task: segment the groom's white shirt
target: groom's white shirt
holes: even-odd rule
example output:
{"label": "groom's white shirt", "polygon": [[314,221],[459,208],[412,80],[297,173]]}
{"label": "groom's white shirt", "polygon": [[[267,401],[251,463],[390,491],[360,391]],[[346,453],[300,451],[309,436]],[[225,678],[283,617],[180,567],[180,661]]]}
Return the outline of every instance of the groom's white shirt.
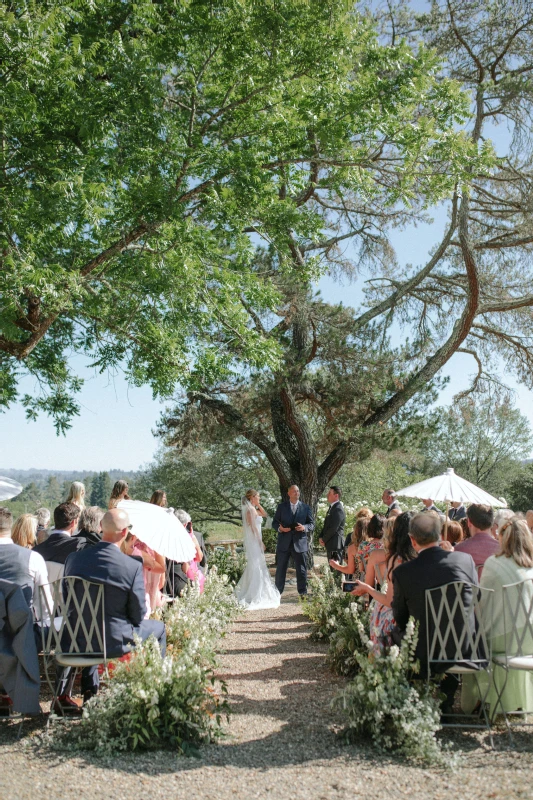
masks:
{"label": "groom's white shirt", "polygon": [[296,514],[297,506],[298,508],[299,501],[296,502],[298,503],[293,504],[292,502],[290,503],[291,507],[291,511],[293,515]]}

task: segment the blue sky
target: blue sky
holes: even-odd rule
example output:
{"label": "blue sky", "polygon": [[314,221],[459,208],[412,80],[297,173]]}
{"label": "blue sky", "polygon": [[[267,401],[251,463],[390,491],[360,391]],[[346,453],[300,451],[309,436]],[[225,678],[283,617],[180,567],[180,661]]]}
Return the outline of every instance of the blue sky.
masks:
{"label": "blue sky", "polygon": [[[97,470],[116,468],[133,471],[151,460],[158,446],[158,441],[152,434],[165,402],[154,400],[150,388],[129,387],[122,375],[100,375],[88,369],[83,357],[73,357],[72,367],[81,371],[86,381],[80,396],[81,413],[66,436],[57,437],[51,420],[43,416],[35,422],[28,422],[20,405],[15,406],[0,417],[3,447],[0,457],[0,468],[28,469],[26,468]],[[445,214],[437,214],[434,222],[394,233],[394,239],[400,263],[423,264],[433,243],[437,241],[445,223]],[[456,353],[442,373],[452,376],[439,401],[440,405],[451,403],[454,394],[468,386],[470,378],[476,372],[472,357]],[[357,304],[359,295],[359,284],[337,284],[324,277],[319,286],[324,298],[331,302],[342,302],[346,305]],[[518,385],[511,377],[505,380],[516,392],[516,404],[533,425],[533,413],[532,392]],[[31,392],[37,389],[32,381],[26,380],[23,392]]]}

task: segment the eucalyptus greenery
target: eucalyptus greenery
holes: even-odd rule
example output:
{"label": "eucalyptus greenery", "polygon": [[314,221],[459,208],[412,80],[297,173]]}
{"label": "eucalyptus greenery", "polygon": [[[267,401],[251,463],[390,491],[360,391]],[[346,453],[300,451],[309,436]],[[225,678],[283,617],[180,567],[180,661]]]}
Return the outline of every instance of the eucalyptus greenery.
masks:
{"label": "eucalyptus greenery", "polygon": [[371,653],[372,644],[360,622],[360,634],[364,649],[356,650],[354,654],[359,670],[353,679],[335,700],[334,704],[342,709],[347,717],[345,734],[348,739],[369,740],[379,749],[393,751],[415,762],[442,764],[451,764],[450,758],[444,754],[435,735],[440,727],[440,716],[439,703],[423,681],[413,682],[412,676],[417,670],[415,651],[418,636],[414,621],[411,617],[408,623],[405,636],[400,647],[394,645],[379,655]]}
{"label": "eucalyptus greenery", "polygon": [[302,597],[301,606],[302,613],[309,618],[312,623],[311,638],[328,641],[337,628],[338,620],[354,599],[349,593],[343,593],[339,587],[330,568],[327,565],[310,574],[308,581],[309,595]]}
{"label": "eucalyptus greenery", "polygon": [[110,678],[102,687],[97,696],[86,705],[80,724],[68,729],[54,728],[51,736],[55,747],[66,749],[92,750],[101,755],[123,750],[172,749],[185,754],[196,754],[198,745],[219,739],[223,734],[223,720],[229,713],[224,682],[215,678],[216,649],[238,612],[232,589],[227,580],[214,570],[206,579],[204,593],[200,594],[198,585],[191,586],[164,613],[167,636],[167,655],[162,659],[157,641],[152,637],[143,643],[138,642],[128,661],[114,663]]}

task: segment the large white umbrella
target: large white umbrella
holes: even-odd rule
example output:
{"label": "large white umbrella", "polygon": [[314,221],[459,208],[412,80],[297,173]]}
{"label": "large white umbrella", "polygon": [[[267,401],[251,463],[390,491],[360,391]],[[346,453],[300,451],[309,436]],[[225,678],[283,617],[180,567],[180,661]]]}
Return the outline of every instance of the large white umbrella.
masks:
{"label": "large white umbrella", "polygon": [[9,478],[0,476],[0,502],[2,502],[11,499],[21,493],[24,487],[19,483]]}
{"label": "large white umbrella", "polygon": [[476,503],[488,505],[495,507],[505,507],[506,503],[500,499],[496,498],[473,484],[457,475],[453,468],[449,468],[442,474],[396,491],[396,495],[401,496],[422,499],[430,499],[437,501],[449,503],[451,502]]}
{"label": "large white umbrella", "polygon": [[118,508],[125,510],[128,514],[132,528],[132,532],[142,542],[159,554],[169,559],[180,562],[188,562],[194,559],[196,549],[190,536],[186,529],[173,513],[159,506],[139,501],[127,500],[121,500],[118,504]]}

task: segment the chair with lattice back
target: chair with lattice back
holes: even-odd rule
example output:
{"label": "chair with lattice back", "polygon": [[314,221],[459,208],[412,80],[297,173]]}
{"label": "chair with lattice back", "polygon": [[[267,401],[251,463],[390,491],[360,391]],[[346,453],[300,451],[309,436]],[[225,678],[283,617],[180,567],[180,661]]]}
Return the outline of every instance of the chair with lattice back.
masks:
{"label": "chair with lattice back", "polygon": [[523,709],[506,712],[503,697],[511,670],[533,672],[533,579],[530,578],[513,584],[503,585],[502,590],[504,639],[505,643],[505,652],[494,653],[492,657],[493,663],[502,668],[505,674],[505,678],[501,688],[495,687],[497,698],[493,713],[494,717],[500,708],[506,723],[511,744],[512,738],[509,717],[515,715],[520,716],[520,724],[532,725],[523,719],[532,709]]}
{"label": "chair with lattice back", "polygon": [[52,683],[50,671],[50,663],[53,659],[59,666],[75,668],[76,673],[83,668],[103,664],[107,666],[105,631],[104,585],[91,582],[75,576],[68,576],[49,584],[52,606],[50,607],[44,588],[40,587],[39,599],[43,609],[51,621],[49,628],[42,628],[42,647],[46,677],[53,695],[52,708],[56,706],[58,688],[57,681]]}
{"label": "chair with lattice back", "polygon": [[[494,591],[464,582],[452,582],[425,592],[426,606],[428,683],[431,679],[431,675],[445,673],[459,676],[470,674],[474,676],[480,699],[479,714],[462,714],[444,715],[443,727],[482,728],[490,731],[490,722],[487,711],[486,698],[491,685],[492,676],[491,665],[491,644],[487,634],[492,619]],[[478,676],[481,671],[485,671],[489,677],[487,689],[481,691]]]}

